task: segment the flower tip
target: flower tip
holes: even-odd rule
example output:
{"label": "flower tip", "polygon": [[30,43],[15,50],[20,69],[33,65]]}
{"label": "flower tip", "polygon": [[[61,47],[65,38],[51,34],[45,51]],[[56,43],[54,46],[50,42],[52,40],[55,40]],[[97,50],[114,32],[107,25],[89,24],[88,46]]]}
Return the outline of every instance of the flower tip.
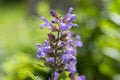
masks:
{"label": "flower tip", "polygon": [[80,40],[80,36],[78,35],[77,34],[76,39]]}
{"label": "flower tip", "polygon": [[75,26],[77,29],[78,27],[78,25],[76,24],[72,25]]}
{"label": "flower tip", "polygon": [[71,11],[72,13],[73,7],[70,7],[68,10],[69,14]]}
{"label": "flower tip", "polygon": [[84,44],[80,41],[78,44],[78,47],[82,47],[83,45]]}
{"label": "flower tip", "polygon": [[76,14],[72,14],[71,17],[71,18],[76,19],[77,18]]}
{"label": "flower tip", "polygon": [[41,24],[40,27],[40,29],[44,29],[43,28],[45,25],[46,24]]}
{"label": "flower tip", "polygon": [[55,10],[51,10],[50,13],[53,17],[57,18],[57,14],[53,11]]}
{"label": "flower tip", "polygon": [[46,18],[42,16],[42,18],[41,16],[42,20]]}
{"label": "flower tip", "polygon": [[55,13],[54,10],[51,10],[50,13],[51,14]]}
{"label": "flower tip", "polygon": [[46,22],[47,21],[45,17],[42,16],[42,18],[41,16],[42,20]]}
{"label": "flower tip", "polygon": [[41,47],[41,44],[37,43],[36,45],[37,47]]}

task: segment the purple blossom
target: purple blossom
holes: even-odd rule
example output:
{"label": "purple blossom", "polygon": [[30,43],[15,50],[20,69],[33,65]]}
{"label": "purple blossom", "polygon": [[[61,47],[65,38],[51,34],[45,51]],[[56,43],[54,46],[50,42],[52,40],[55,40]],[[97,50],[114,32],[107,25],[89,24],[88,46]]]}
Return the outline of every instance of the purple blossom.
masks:
{"label": "purple blossom", "polygon": [[74,61],[72,61],[65,67],[72,73],[70,74],[75,74],[76,72],[76,63],[78,62]]}
{"label": "purple blossom", "polygon": [[38,47],[38,51],[37,58],[40,59],[40,58],[45,56],[45,54],[40,47],[39,49]]}
{"label": "purple blossom", "polygon": [[78,25],[74,23],[71,23],[76,19],[76,15],[74,14],[72,15],[71,16],[71,17],[67,24],[68,29],[69,29],[73,26],[76,26],[74,27],[78,28]]}
{"label": "purple blossom", "polygon": [[44,46],[50,46],[50,43],[46,40],[44,40]]}
{"label": "purple blossom", "polygon": [[48,47],[40,47],[42,48],[38,48],[38,53],[37,58],[40,59],[42,57],[46,57],[48,53],[50,50],[50,48]]}
{"label": "purple blossom", "polygon": [[63,23],[63,19],[61,18],[60,17],[60,22],[59,27],[60,25],[60,30],[65,31],[63,30],[68,30],[69,29],[65,23]]}
{"label": "purple blossom", "polygon": [[69,63],[71,61],[76,61],[76,57],[71,54],[71,51],[69,54],[69,51],[67,51],[62,55],[62,59],[64,63]]}
{"label": "purple blossom", "polygon": [[67,42],[67,48],[71,48],[74,44],[73,43],[73,39],[69,38],[69,40]]}
{"label": "purple blossom", "polygon": [[56,71],[54,73],[54,80],[57,80],[60,74]]}
{"label": "purple blossom", "polygon": [[53,17],[58,18],[57,14],[53,11],[55,10],[51,10],[50,13]]}
{"label": "purple blossom", "polygon": [[42,19],[45,23],[40,25],[40,27],[42,30],[45,25],[48,29],[51,29],[52,25],[45,17],[42,17]]}
{"label": "purple blossom", "polygon": [[[57,80],[60,74],[56,71],[54,73],[54,80]],[[52,80],[49,76],[48,80]]]}
{"label": "purple blossom", "polygon": [[46,61],[51,63],[52,65],[54,62],[54,58],[46,58]]}
{"label": "purple blossom", "polygon": [[48,41],[44,40],[44,45],[42,47],[42,45],[38,43],[37,46],[39,46],[38,51],[37,58],[40,59],[42,57],[48,56],[47,55],[51,49],[50,45]]}
{"label": "purple blossom", "polygon": [[76,26],[74,27],[78,28],[78,25],[74,23],[71,23],[76,19],[76,15],[75,14],[71,14],[71,13],[73,9],[74,8],[70,8],[69,7],[68,12],[64,18],[61,17],[60,19],[60,23],[59,27],[60,25],[60,30],[65,31],[63,30],[67,30],[71,28],[73,27],[71,26]]}
{"label": "purple blossom", "polygon": [[71,13],[73,9],[71,6],[68,10],[68,11],[63,20],[63,22],[69,21],[71,17],[72,14]]}
{"label": "purple blossom", "polygon": [[[73,32],[72,35],[69,30],[67,33],[68,35],[68,40],[69,38],[68,43],[68,44],[72,44],[70,43],[74,44],[74,47],[82,47],[83,45],[82,40],[81,42],[80,36],[77,35],[77,37],[75,32],[74,34]],[[75,37],[76,35],[75,41],[73,38]]]}
{"label": "purple blossom", "polygon": [[84,75],[80,75],[77,80],[86,80],[85,76]]}
{"label": "purple blossom", "polygon": [[71,54],[75,56],[76,52],[77,52],[76,49],[72,48],[70,48],[66,50],[66,54],[67,53]]}
{"label": "purple blossom", "polygon": [[62,18],[60,18],[60,23],[59,27],[60,25],[60,30],[65,31],[63,30],[68,30],[69,29],[73,27],[71,26],[76,26],[74,27],[78,28],[78,25],[71,22],[75,19],[76,16],[74,16],[67,22],[69,23],[64,23]]}
{"label": "purple blossom", "polygon": [[83,45],[83,44],[80,39],[80,36],[76,36],[76,40],[74,40],[74,43],[75,47],[82,47]]}

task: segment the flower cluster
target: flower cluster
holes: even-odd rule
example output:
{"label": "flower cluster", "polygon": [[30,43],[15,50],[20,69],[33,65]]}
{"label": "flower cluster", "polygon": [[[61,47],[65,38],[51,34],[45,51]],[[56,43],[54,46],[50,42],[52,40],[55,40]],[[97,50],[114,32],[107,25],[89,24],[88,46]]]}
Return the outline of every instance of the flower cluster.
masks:
{"label": "flower cluster", "polygon": [[[77,61],[76,58],[76,54],[77,52],[76,47],[81,47],[83,45],[80,39],[80,36],[76,35],[76,33],[75,32],[71,33],[70,30],[73,26],[74,27],[78,28],[78,25],[72,22],[76,19],[76,14],[71,14],[71,13],[73,9],[72,7],[70,8],[69,8],[67,13],[64,17],[58,16],[52,9],[50,12],[51,16],[53,16],[53,18],[50,23],[45,17],[42,17],[42,20],[46,23],[41,24],[40,27],[42,30],[45,27],[49,29],[52,32],[48,33],[48,39],[46,40],[44,40],[44,44],[42,45],[38,43],[38,44],[35,45],[38,47],[38,52],[37,57],[38,59],[43,58],[45,59],[48,66],[53,70],[53,74],[54,78],[50,77],[49,80],[57,80],[57,79],[61,72],[68,71],[70,71],[71,75],[77,74],[75,73],[77,72],[76,69],[76,65]],[[74,79],[73,79],[72,75],[71,78],[73,80],[85,80],[85,77],[84,76],[80,76]]]}

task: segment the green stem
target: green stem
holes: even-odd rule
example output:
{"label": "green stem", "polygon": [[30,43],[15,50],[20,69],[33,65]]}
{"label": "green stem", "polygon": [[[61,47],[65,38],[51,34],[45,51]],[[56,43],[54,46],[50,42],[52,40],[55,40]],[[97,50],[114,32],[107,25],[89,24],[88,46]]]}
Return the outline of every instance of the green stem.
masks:
{"label": "green stem", "polygon": [[[54,63],[55,66],[56,64],[56,60],[57,48],[56,48],[54,58],[55,58]],[[56,47],[58,46],[59,36],[59,30],[57,36],[58,41],[56,43]]]}
{"label": "green stem", "polygon": [[54,80],[54,70],[52,70],[52,80]]}

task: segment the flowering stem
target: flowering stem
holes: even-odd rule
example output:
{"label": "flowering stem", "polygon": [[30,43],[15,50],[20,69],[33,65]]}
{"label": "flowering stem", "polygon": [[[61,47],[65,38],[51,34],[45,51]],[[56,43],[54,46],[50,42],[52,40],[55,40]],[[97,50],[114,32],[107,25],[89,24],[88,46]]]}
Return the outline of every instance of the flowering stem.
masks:
{"label": "flowering stem", "polygon": [[[76,62],[77,64],[76,55],[76,51],[77,53],[76,47],[80,47],[82,46],[82,42],[80,41],[80,37],[77,35],[72,33],[71,35],[70,30],[73,26],[79,27],[78,26],[78,25],[72,22],[76,19],[76,14],[71,14],[71,13],[73,9],[72,6],[70,9],[69,7],[67,14],[62,19],[62,17],[57,15],[52,9],[50,12],[50,13],[54,18],[52,19],[52,23],[48,21],[45,17],[42,17],[42,20],[46,23],[41,24],[40,28],[42,29],[46,26],[47,28],[51,30],[51,31],[48,35],[48,40],[44,40],[44,45],[38,44],[37,45],[38,49],[38,53],[37,57],[40,59],[42,56],[45,59],[51,69],[52,73],[51,71],[51,77],[47,78],[50,80],[57,80],[60,74],[59,71],[61,71],[61,73],[67,70],[71,72],[71,75],[76,73]],[[56,34],[52,33],[54,32],[58,34]]]}
{"label": "flowering stem", "polygon": [[[56,47],[58,46],[59,37],[59,33],[60,33],[58,30],[57,39],[58,39],[56,43]],[[56,60],[57,48],[56,48],[54,58],[55,58],[54,65],[56,65]]]}
{"label": "flowering stem", "polygon": [[[52,73],[52,80],[54,80],[54,75],[56,64],[56,60],[57,48],[56,48],[54,56],[54,67]],[[60,32],[58,30],[57,39],[58,39],[56,43],[56,47],[57,47],[59,39],[59,34]]]}

